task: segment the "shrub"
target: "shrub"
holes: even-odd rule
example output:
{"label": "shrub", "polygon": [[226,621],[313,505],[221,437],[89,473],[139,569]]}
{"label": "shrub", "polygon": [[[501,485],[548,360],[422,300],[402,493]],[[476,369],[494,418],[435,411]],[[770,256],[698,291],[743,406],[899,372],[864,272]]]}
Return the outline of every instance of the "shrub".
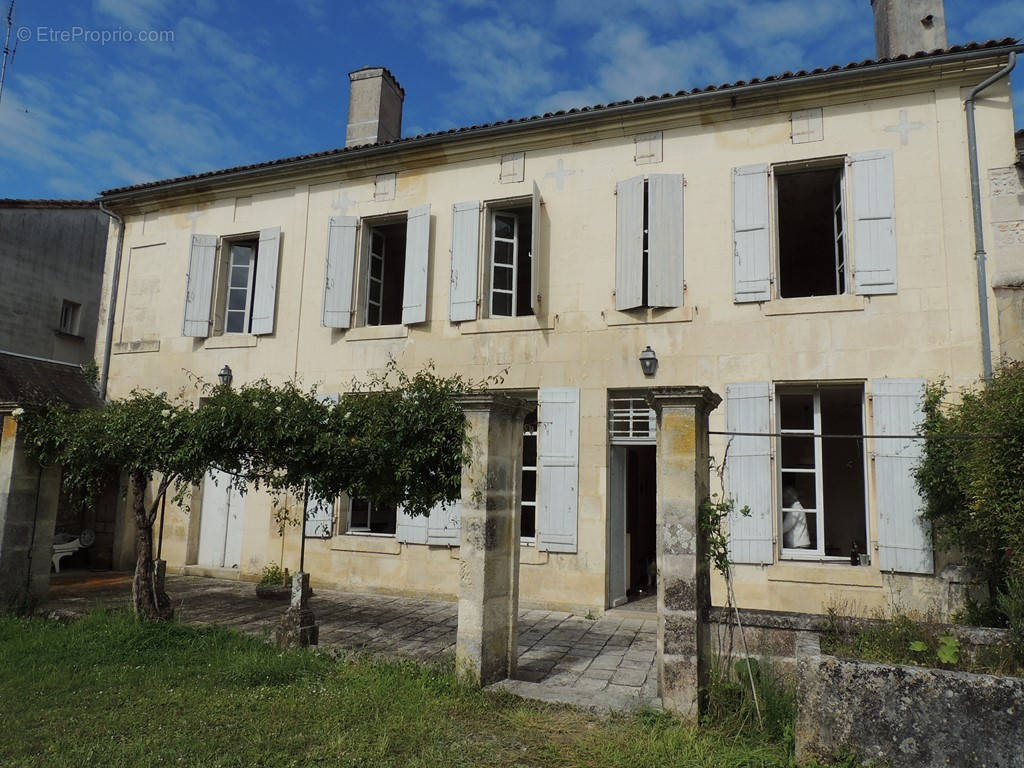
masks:
{"label": "shrub", "polygon": [[261,586],[276,586],[285,584],[285,578],[284,573],[278,564],[274,563],[270,563],[262,569],[261,576],[258,584]]}

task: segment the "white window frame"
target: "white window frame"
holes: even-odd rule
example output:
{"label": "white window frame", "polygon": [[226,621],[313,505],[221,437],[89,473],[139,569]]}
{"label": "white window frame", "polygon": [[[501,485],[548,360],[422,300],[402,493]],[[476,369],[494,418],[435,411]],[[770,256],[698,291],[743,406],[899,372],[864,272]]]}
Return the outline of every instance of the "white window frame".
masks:
{"label": "white window frame", "polygon": [[[373,518],[374,502],[368,499],[349,497],[346,507],[346,527],[345,534],[376,537],[395,537],[397,534],[397,520],[398,516],[396,511],[395,532],[389,533],[372,531],[372,522]],[[352,524],[352,507],[355,502],[366,502],[367,506],[367,526],[354,527]]]}
{"label": "white window frame", "polygon": [[[535,463],[527,466],[524,461],[522,468],[523,473],[533,472],[534,478],[534,501],[526,501],[522,499],[522,493],[520,493],[520,508],[532,507],[534,511],[534,536],[520,536],[521,545],[534,546],[536,542],[538,500],[540,495],[538,464],[539,460],[539,444],[535,443]],[[524,438],[533,437],[536,442],[539,438],[539,422],[535,420],[532,430],[524,420]],[[533,411],[537,411],[538,405],[533,403]]]}
{"label": "white window frame", "polygon": [[78,335],[79,331],[80,321],[81,304],[67,299],[62,300],[59,322],[59,330],[63,333],[71,335]]}
{"label": "white window frame", "polygon": [[[798,299],[811,297],[783,297],[781,293],[781,237],[778,183],[779,176],[819,171],[834,170],[839,172],[838,185],[833,184],[832,226],[833,230],[833,271],[836,279],[837,293],[814,297],[823,299],[829,296],[842,296],[855,293],[852,282],[853,274],[850,263],[850,255],[848,205],[849,196],[848,183],[848,173],[849,157],[844,155],[772,164],[769,168],[769,180],[771,221],[772,275],[772,299]],[[843,269],[843,290],[838,292],[839,268]],[[841,215],[841,231],[837,232],[835,215],[838,210]],[[837,187],[841,199],[837,202],[834,197]],[[839,242],[842,246],[840,255]]]}
{"label": "white window frame", "polygon": [[[517,308],[517,293],[519,250],[519,243],[521,230],[519,213],[515,210],[493,209],[490,213],[490,266],[488,286],[488,314],[492,317],[515,317]],[[495,255],[498,243],[509,243],[512,247],[512,265],[497,264]],[[510,314],[495,314],[494,306],[495,294],[511,295]],[[498,217],[510,218],[513,223],[513,234],[511,238],[499,237],[497,233],[497,221]],[[511,270],[511,289],[500,289],[496,287],[495,275],[499,269]]]}
{"label": "white window frame", "polygon": [[[366,266],[366,293],[365,326],[382,326],[383,308],[385,258],[387,251],[387,236],[376,227],[371,226],[368,230],[368,246]],[[375,302],[372,298],[371,286],[375,283],[379,284],[379,299]],[[373,277],[373,267],[376,262],[380,265],[380,278]],[[377,312],[377,322],[371,322],[371,311],[374,307]],[[375,249],[374,242],[375,238],[379,238],[381,246],[379,254]]]}
{"label": "white window frame", "polygon": [[[609,418],[608,427],[610,443],[614,445],[627,444],[656,444],[657,434],[657,417],[643,396],[635,393],[615,393],[609,399]],[[629,426],[622,430],[615,425],[626,422]]]}
{"label": "white window frame", "polygon": [[[232,285],[232,273],[235,267],[235,247],[250,241],[243,237],[223,241],[223,247],[227,249],[227,263],[225,273],[223,335],[246,335],[251,332],[252,318],[252,305],[254,290],[255,275],[258,268],[258,235],[252,250],[252,256],[247,268],[247,283],[245,287],[245,305],[244,310],[230,308],[231,293],[242,289]],[[243,331],[229,331],[229,315],[244,312]]]}
{"label": "white window frame", "polygon": [[[481,269],[478,261],[478,307],[482,307],[485,313],[484,318],[509,318],[533,316],[534,312],[527,315],[517,315],[517,305],[520,297],[518,289],[520,249],[524,246],[530,259],[531,277],[530,293],[538,291],[538,287],[532,284],[533,264],[532,242],[522,243],[522,228],[520,219],[525,212],[530,211],[532,217],[532,196],[518,196],[514,197],[482,201],[481,208],[485,215],[481,236],[485,245],[480,254],[484,261]],[[498,215],[514,216],[516,220],[513,251],[512,302],[511,315],[495,315],[493,311],[494,279],[494,245],[496,240],[508,243],[508,239],[496,239],[495,217]],[[531,220],[531,232],[538,223]]]}

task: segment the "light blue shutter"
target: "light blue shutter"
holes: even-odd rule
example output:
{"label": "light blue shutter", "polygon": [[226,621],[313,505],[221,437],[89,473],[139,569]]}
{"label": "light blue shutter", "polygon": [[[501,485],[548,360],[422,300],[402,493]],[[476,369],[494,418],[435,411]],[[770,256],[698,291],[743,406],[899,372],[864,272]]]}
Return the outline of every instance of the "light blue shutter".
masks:
{"label": "light blue shutter", "polygon": [[333,511],[333,503],[310,493],[307,501],[304,534],[305,538],[330,538],[332,534],[334,518]]}
{"label": "light blue shutter", "polygon": [[530,301],[531,308],[536,315],[539,299],[540,286],[539,281],[541,253],[539,249],[540,235],[540,210],[541,200],[538,186],[534,180],[532,192],[531,219],[531,268]]}
{"label": "light blue shutter", "polygon": [[351,324],[353,283],[354,277],[356,238],[358,223],[357,217],[341,216],[332,216],[329,221],[322,324],[326,327],[339,328],[349,328]]}
{"label": "light blue shutter", "polygon": [[769,216],[769,165],[762,164],[733,168],[734,281],[734,301],[739,302],[768,301],[771,295],[771,270]]}
{"label": "light blue shutter", "polygon": [[408,214],[403,295],[402,324],[423,323],[426,319],[426,310],[428,275],[430,229],[430,204],[411,209]]}
{"label": "light blue shutter", "polygon": [[202,338],[208,336],[210,331],[210,315],[216,259],[217,241],[216,236],[206,235],[192,235],[191,242],[189,268],[186,279],[186,295],[182,336]]}
{"label": "light blue shutter", "polygon": [[[874,455],[875,493],[878,516],[878,565],[881,570],[932,574],[934,570],[930,525],[921,517],[923,505],[913,473],[921,458],[923,448],[921,439],[876,439]],[[925,382],[921,379],[877,379],[872,382],[873,433],[880,436],[918,434],[923,417],[922,404]]]}
{"label": "light blue shutter", "polygon": [[616,187],[616,251],[615,296],[617,310],[626,310],[642,306],[643,300],[643,251],[644,181],[643,177],[635,177],[618,183]]}
{"label": "light blue shutter", "polygon": [[894,182],[892,153],[886,150],[852,155],[850,161],[854,224],[853,229],[854,269],[856,293],[861,294],[888,294],[897,292],[897,259],[894,220]]}
{"label": "light blue shutter", "polygon": [[440,545],[459,546],[461,531],[461,508],[459,500],[448,504],[439,504],[431,510],[427,523],[427,536],[426,543],[430,545]]}
{"label": "light blue shutter", "polygon": [[537,549],[541,551],[577,552],[577,529],[580,390],[575,387],[552,387],[539,390],[538,429],[538,518],[536,524]]}
{"label": "light blue shutter", "polygon": [[[731,435],[726,458],[726,494],[733,500],[735,508],[729,519],[729,545],[730,559],[737,563],[769,564],[773,562],[773,530],[771,484],[771,438],[767,436]],[[766,434],[770,432],[770,386],[767,381],[726,385],[727,431]],[[751,515],[745,516],[739,511],[748,506]]]}
{"label": "light blue shutter", "polygon": [[428,517],[424,515],[414,517],[409,515],[401,505],[397,511],[396,536],[398,541],[407,543],[422,544],[427,543],[427,527]]}
{"label": "light blue shutter", "polygon": [[648,304],[653,307],[674,307],[682,304],[683,286],[683,176],[679,174],[651,174],[648,180]]}
{"label": "light blue shutter", "polygon": [[252,307],[251,333],[255,335],[271,334],[274,330],[274,321],[279,262],[280,242],[280,227],[261,229],[259,241]]}
{"label": "light blue shutter", "polygon": [[480,209],[479,200],[453,204],[453,214],[450,293],[450,320],[454,322],[475,320],[477,305],[477,280]]}

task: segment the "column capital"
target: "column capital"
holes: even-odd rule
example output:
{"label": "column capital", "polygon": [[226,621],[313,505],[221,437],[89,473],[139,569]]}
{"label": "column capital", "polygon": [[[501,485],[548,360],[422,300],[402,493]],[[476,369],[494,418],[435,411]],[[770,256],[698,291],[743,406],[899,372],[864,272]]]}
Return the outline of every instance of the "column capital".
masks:
{"label": "column capital", "polygon": [[528,403],[523,399],[496,392],[475,392],[456,395],[456,401],[465,412],[480,412],[503,413],[511,417],[524,416],[529,408]]}
{"label": "column capital", "polygon": [[649,389],[646,398],[647,402],[659,415],[664,407],[691,407],[704,413],[711,413],[721,402],[722,398],[706,386],[670,386]]}

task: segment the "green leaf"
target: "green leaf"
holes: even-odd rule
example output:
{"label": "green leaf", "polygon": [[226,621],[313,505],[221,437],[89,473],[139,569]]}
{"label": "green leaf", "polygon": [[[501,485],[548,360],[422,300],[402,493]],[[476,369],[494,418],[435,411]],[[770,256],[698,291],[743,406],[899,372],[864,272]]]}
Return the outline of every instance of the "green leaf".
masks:
{"label": "green leaf", "polygon": [[910,643],[909,646],[910,651],[917,653],[922,652],[927,650],[927,646],[925,642],[920,640],[915,640]]}

